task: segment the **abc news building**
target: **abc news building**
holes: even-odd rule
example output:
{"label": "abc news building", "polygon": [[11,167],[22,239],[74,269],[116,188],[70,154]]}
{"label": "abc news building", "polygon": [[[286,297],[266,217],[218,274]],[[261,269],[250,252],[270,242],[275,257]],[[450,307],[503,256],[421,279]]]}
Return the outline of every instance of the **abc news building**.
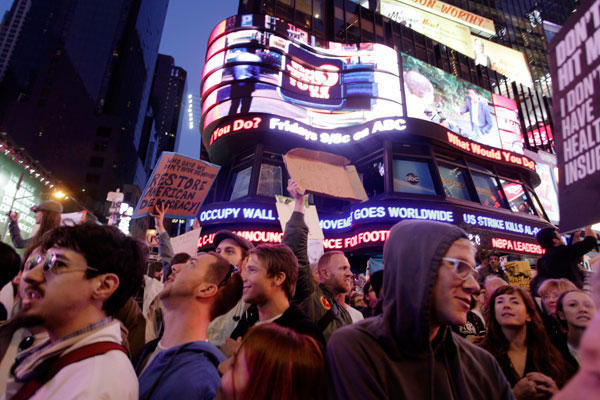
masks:
{"label": "abc news building", "polygon": [[[518,86],[489,68],[460,62],[458,68],[474,69],[476,79],[465,79],[440,68],[440,58],[428,57],[432,40],[353,2],[327,2],[333,20],[348,20],[348,7],[383,23],[371,26],[371,33],[349,38],[354,28],[349,26],[344,38],[328,33],[325,1],[299,2],[310,4],[310,13],[285,6],[284,1],[260,2],[260,7],[249,1],[240,1],[240,13],[216,25],[209,39],[201,89],[202,102],[201,139],[211,161],[224,166],[198,216],[203,227],[199,245],[201,251],[210,248],[217,230],[230,229],[256,243],[280,243],[282,232],[275,205],[274,195],[285,195],[288,177],[281,155],[297,147],[334,153],[347,158],[356,168],[369,199],[358,204],[311,194],[310,202],[316,206],[323,232],[325,250],[343,250],[348,256],[355,271],[363,270],[371,258],[379,258],[390,227],[402,219],[427,219],[459,225],[469,233],[472,241],[481,247],[531,261],[543,253],[535,238],[537,231],[559,221],[551,162],[535,153],[527,135],[548,146],[551,138],[539,129],[537,135],[523,130],[524,122],[517,102],[499,89],[499,82],[514,89]],[[392,29],[402,34],[401,41],[412,40],[412,50],[398,45]],[[420,42],[425,43],[425,55],[414,51]]]}

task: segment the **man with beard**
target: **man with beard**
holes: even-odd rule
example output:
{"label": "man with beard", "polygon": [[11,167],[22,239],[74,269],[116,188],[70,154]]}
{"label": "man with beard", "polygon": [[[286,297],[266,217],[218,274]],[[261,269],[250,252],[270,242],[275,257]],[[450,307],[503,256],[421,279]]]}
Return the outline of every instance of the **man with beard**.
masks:
{"label": "man with beard", "polygon": [[230,310],[238,302],[233,294],[240,291],[241,282],[237,268],[215,252],[201,254],[196,258],[191,258],[185,263],[173,265],[171,273],[160,295],[166,310],[165,319],[165,329],[162,338],[148,344],[137,369],[141,374],[139,378],[140,390],[140,398],[167,399],[202,399],[215,397],[220,381],[217,365],[225,360],[225,356],[213,345],[207,342],[207,331],[210,321]]}
{"label": "man with beard", "polygon": [[295,181],[289,179],[288,188],[291,197],[295,199],[295,206],[294,211],[286,226],[282,242],[292,249],[298,260],[298,281],[294,300],[299,306],[318,326],[327,340],[336,329],[345,325],[352,324],[351,316],[343,306],[336,301],[336,297],[344,295],[351,290],[351,284],[352,274],[348,260],[342,251],[331,251],[322,255],[318,262],[318,270],[320,281],[318,285],[314,283],[307,252],[308,227],[304,221],[304,195]]}
{"label": "man with beard", "polygon": [[78,398],[137,399],[138,389],[134,371],[125,350],[121,345],[122,340],[119,322],[111,318],[141,285],[143,272],[146,264],[146,254],[141,244],[135,239],[126,236],[116,228],[92,223],[57,228],[47,233],[41,243],[39,255],[31,258],[24,269],[21,281],[23,298],[19,316],[28,326],[40,326],[47,330],[49,339],[18,354],[12,375],[7,384],[6,399],[73,399]]}

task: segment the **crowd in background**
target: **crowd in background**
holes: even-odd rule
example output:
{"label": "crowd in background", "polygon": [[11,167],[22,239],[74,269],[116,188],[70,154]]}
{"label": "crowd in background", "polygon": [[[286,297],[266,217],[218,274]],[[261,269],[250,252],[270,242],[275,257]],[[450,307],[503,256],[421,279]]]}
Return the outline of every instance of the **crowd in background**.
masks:
{"label": "crowd in background", "polygon": [[308,228],[304,220],[305,199],[296,182],[290,181],[287,189],[294,200],[294,212],[285,227],[282,243],[256,245],[227,230],[215,234],[213,251],[192,255],[174,252],[163,222],[167,211],[159,205],[153,214],[158,233],[160,262],[149,262],[147,246],[112,227],[91,223],[60,226],[61,205],[47,200],[33,209],[40,228],[30,240],[21,238],[16,212],[9,215],[11,237],[15,248],[25,248],[22,258],[7,244],[0,243],[0,377],[0,389],[5,399],[363,399],[579,399],[600,399],[600,318],[595,318],[600,292],[594,276],[588,277],[579,266],[582,256],[597,246],[597,236],[589,226],[568,246],[555,228],[538,231],[537,240],[546,251],[536,264],[537,275],[528,289],[510,285],[499,254],[477,251],[459,226],[420,220],[402,220],[391,229],[383,251],[384,269],[371,274],[362,288],[355,286],[349,260],[342,251],[328,251],[311,265],[307,248]]}

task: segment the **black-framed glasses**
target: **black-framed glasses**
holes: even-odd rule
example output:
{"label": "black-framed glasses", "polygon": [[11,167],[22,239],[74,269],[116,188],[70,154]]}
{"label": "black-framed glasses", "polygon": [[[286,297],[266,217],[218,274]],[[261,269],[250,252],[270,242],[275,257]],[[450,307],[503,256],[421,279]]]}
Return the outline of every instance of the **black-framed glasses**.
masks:
{"label": "black-framed glasses", "polygon": [[81,269],[66,269],[67,265],[71,265],[99,272],[99,269],[86,265],[67,260],[62,259],[55,253],[48,253],[45,257],[38,255],[29,260],[29,261],[25,266],[25,271],[29,271],[42,263],[42,270],[45,275],[47,275],[51,273],[56,275],[59,274],[71,272],[81,271]]}
{"label": "black-framed glasses", "polygon": [[447,262],[452,265],[454,273],[462,280],[467,280],[471,276],[476,276],[476,272],[475,268],[463,260],[452,258],[445,257],[441,259]]}
{"label": "black-framed glasses", "polygon": [[217,285],[218,289],[219,289],[224,286],[231,277],[232,276],[237,273],[239,272],[239,268],[236,266],[232,264],[230,264],[229,272],[227,274],[223,280]]}

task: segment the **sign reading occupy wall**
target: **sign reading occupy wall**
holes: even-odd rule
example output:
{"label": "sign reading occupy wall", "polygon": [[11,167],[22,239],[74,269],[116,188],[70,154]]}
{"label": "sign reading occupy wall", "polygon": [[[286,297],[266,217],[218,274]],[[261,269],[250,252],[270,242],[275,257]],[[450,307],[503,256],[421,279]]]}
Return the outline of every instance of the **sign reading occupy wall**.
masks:
{"label": "sign reading occupy wall", "polygon": [[197,213],[213,183],[220,169],[220,166],[204,161],[191,158],[173,152],[163,152],[147,184],[134,212],[133,218],[146,216],[153,212],[155,206],[161,204],[166,208],[166,217],[173,218],[193,218]]}
{"label": "sign reading occupy wall", "polygon": [[550,46],[549,58],[551,70],[554,99],[553,107],[556,150],[559,172],[559,187],[560,231],[565,232],[593,224],[600,221],[600,208],[596,205],[600,194],[600,0],[589,0],[582,3],[555,37]]}

